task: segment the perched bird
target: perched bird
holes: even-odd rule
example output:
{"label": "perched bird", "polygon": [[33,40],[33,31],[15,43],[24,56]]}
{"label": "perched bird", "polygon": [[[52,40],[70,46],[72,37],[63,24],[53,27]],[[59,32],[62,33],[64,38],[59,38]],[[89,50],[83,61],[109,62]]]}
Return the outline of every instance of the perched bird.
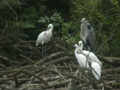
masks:
{"label": "perched bird", "polygon": [[88,62],[87,64],[86,61],[87,63],[86,56],[82,54],[81,50],[81,46],[80,48],[77,44],[73,45],[75,46],[75,52],[74,50],[75,56],[81,68],[89,68]]}
{"label": "perched bird", "polygon": [[92,71],[92,73],[97,80],[100,80],[101,76],[101,72],[102,64],[101,62],[94,53],[91,52],[86,50],[83,50],[83,42],[81,41],[79,41],[79,45],[75,44],[75,53],[74,51],[75,55],[75,56],[81,68],[85,68]]}
{"label": "perched bird", "polygon": [[95,40],[96,38],[94,29],[90,23],[85,19],[87,18],[82,18],[81,20],[81,24],[80,29],[81,29],[80,33],[80,37],[84,43],[88,50],[94,50],[95,48],[94,49],[95,45]]}
{"label": "perched bird", "polygon": [[39,44],[43,44],[42,45],[46,43],[51,40],[53,28],[53,25],[51,24],[49,24],[47,30],[40,33],[37,38],[36,42],[36,46],[38,46]]}
{"label": "perched bird", "polygon": [[[52,36],[53,26],[53,24],[49,24],[47,30],[40,33],[37,38],[36,42],[36,46],[39,46],[39,44],[43,45],[51,40]],[[42,51],[43,51],[43,50],[42,49]]]}

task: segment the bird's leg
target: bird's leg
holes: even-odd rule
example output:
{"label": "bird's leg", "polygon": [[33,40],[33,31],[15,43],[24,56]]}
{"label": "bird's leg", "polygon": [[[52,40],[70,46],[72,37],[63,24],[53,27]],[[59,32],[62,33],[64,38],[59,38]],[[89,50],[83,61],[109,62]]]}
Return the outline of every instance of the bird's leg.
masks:
{"label": "bird's leg", "polygon": [[43,56],[46,56],[46,45],[44,45],[43,52]]}
{"label": "bird's leg", "polygon": [[42,45],[42,58],[44,55],[44,45]]}
{"label": "bird's leg", "polygon": [[45,49],[44,54],[46,57],[46,46],[45,44]]}
{"label": "bird's leg", "polygon": [[89,71],[88,72],[87,76],[89,80],[88,81],[88,89],[92,90],[90,89],[94,87],[93,86],[94,81],[91,76],[91,70]]}
{"label": "bird's leg", "polygon": [[46,56],[46,46],[45,43],[42,49],[42,57],[45,56]]}
{"label": "bird's leg", "polygon": [[47,55],[47,44],[46,46],[46,57]]}
{"label": "bird's leg", "polygon": [[42,53],[42,58],[43,56],[43,44],[41,47]]}
{"label": "bird's leg", "polygon": [[45,50],[46,52],[45,48],[46,50],[46,45],[44,45],[44,57],[45,55]]}
{"label": "bird's leg", "polygon": [[84,70],[81,68],[80,68],[76,71],[77,77],[78,75],[81,80],[82,78],[82,77],[84,74]]}

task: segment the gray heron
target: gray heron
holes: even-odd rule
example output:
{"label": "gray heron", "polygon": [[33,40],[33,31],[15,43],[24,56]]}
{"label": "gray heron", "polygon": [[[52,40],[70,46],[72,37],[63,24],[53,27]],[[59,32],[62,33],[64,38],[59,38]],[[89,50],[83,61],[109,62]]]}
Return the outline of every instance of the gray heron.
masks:
{"label": "gray heron", "polygon": [[82,18],[81,20],[81,24],[80,29],[81,29],[80,33],[80,37],[84,43],[85,44],[85,48],[86,46],[88,50],[95,50],[95,42],[96,38],[94,29],[90,23],[89,24],[88,20],[85,19],[87,18]]}

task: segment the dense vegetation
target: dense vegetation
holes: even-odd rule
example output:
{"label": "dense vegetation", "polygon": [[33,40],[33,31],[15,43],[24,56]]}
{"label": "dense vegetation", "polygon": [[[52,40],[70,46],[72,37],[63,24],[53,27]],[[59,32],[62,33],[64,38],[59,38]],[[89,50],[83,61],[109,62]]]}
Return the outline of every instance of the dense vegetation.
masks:
{"label": "dense vegetation", "polygon": [[[30,42],[33,41],[31,46],[34,46],[37,36],[41,31],[45,30],[47,26],[49,23],[53,23],[55,27],[54,34],[53,38],[57,40],[60,39],[65,41],[67,41],[65,42],[71,46],[80,40],[80,19],[84,17],[88,19],[95,29],[97,39],[96,42],[96,53],[97,55],[113,57],[119,57],[120,55],[120,5],[120,1],[118,0],[0,0],[0,59],[2,56],[9,57],[10,57],[10,60],[14,59],[15,61],[19,60],[19,58],[17,55],[17,53],[21,52],[25,53],[30,51],[27,49],[23,49],[25,50],[17,52],[15,51],[18,50],[13,48],[22,41]],[[26,44],[26,48],[30,43]],[[40,56],[36,59],[41,58]],[[13,65],[14,63],[10,64]],[[37,52],[37,50],[34,51]]]}
{"label": "dense vegetation", "polygon": [[[24,34],[28,36],[24,39],[35,40],[39,32],[40,32],[46,28],[48,23],[54,23],[56,31],[57,32],[60,30],[63,34],[63,38],[71,43],[79,39],[80,25],[80,21],[82,17],[86,17],[91,23],[94,27],[97,35],[97,48],[100,48],[99,53],[109,56],[120,56],[119,49],[120,51],[120,41],[119,43],[120,37],[120,29],[119,31],[120,25],[120,1],[118,0],[81,0],[57,0],[51,0],[53,1],[47,0],[25,0],[27,1],[21,0],[1,0],[0,3],[0,12],[1,10],[0,19],[0,31],[1,35],[5,38],[7,38],[7,36],[14,37],[12,38],[16,39],[23,34]],[[60,24],[62,24],[61,26],[60,28]]]}

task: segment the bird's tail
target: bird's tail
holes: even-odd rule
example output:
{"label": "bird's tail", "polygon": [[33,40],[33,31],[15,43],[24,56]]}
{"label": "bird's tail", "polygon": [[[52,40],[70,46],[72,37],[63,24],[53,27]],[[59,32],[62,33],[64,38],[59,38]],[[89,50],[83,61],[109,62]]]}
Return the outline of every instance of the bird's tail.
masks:
{"label": "bird's tail", "polygon": [[92,68],[92,72],[94,76],[97,80],[100,80],[101,76],[101,67],[98,63],[94,62],[94,64],[93,62],[91,66]]}

